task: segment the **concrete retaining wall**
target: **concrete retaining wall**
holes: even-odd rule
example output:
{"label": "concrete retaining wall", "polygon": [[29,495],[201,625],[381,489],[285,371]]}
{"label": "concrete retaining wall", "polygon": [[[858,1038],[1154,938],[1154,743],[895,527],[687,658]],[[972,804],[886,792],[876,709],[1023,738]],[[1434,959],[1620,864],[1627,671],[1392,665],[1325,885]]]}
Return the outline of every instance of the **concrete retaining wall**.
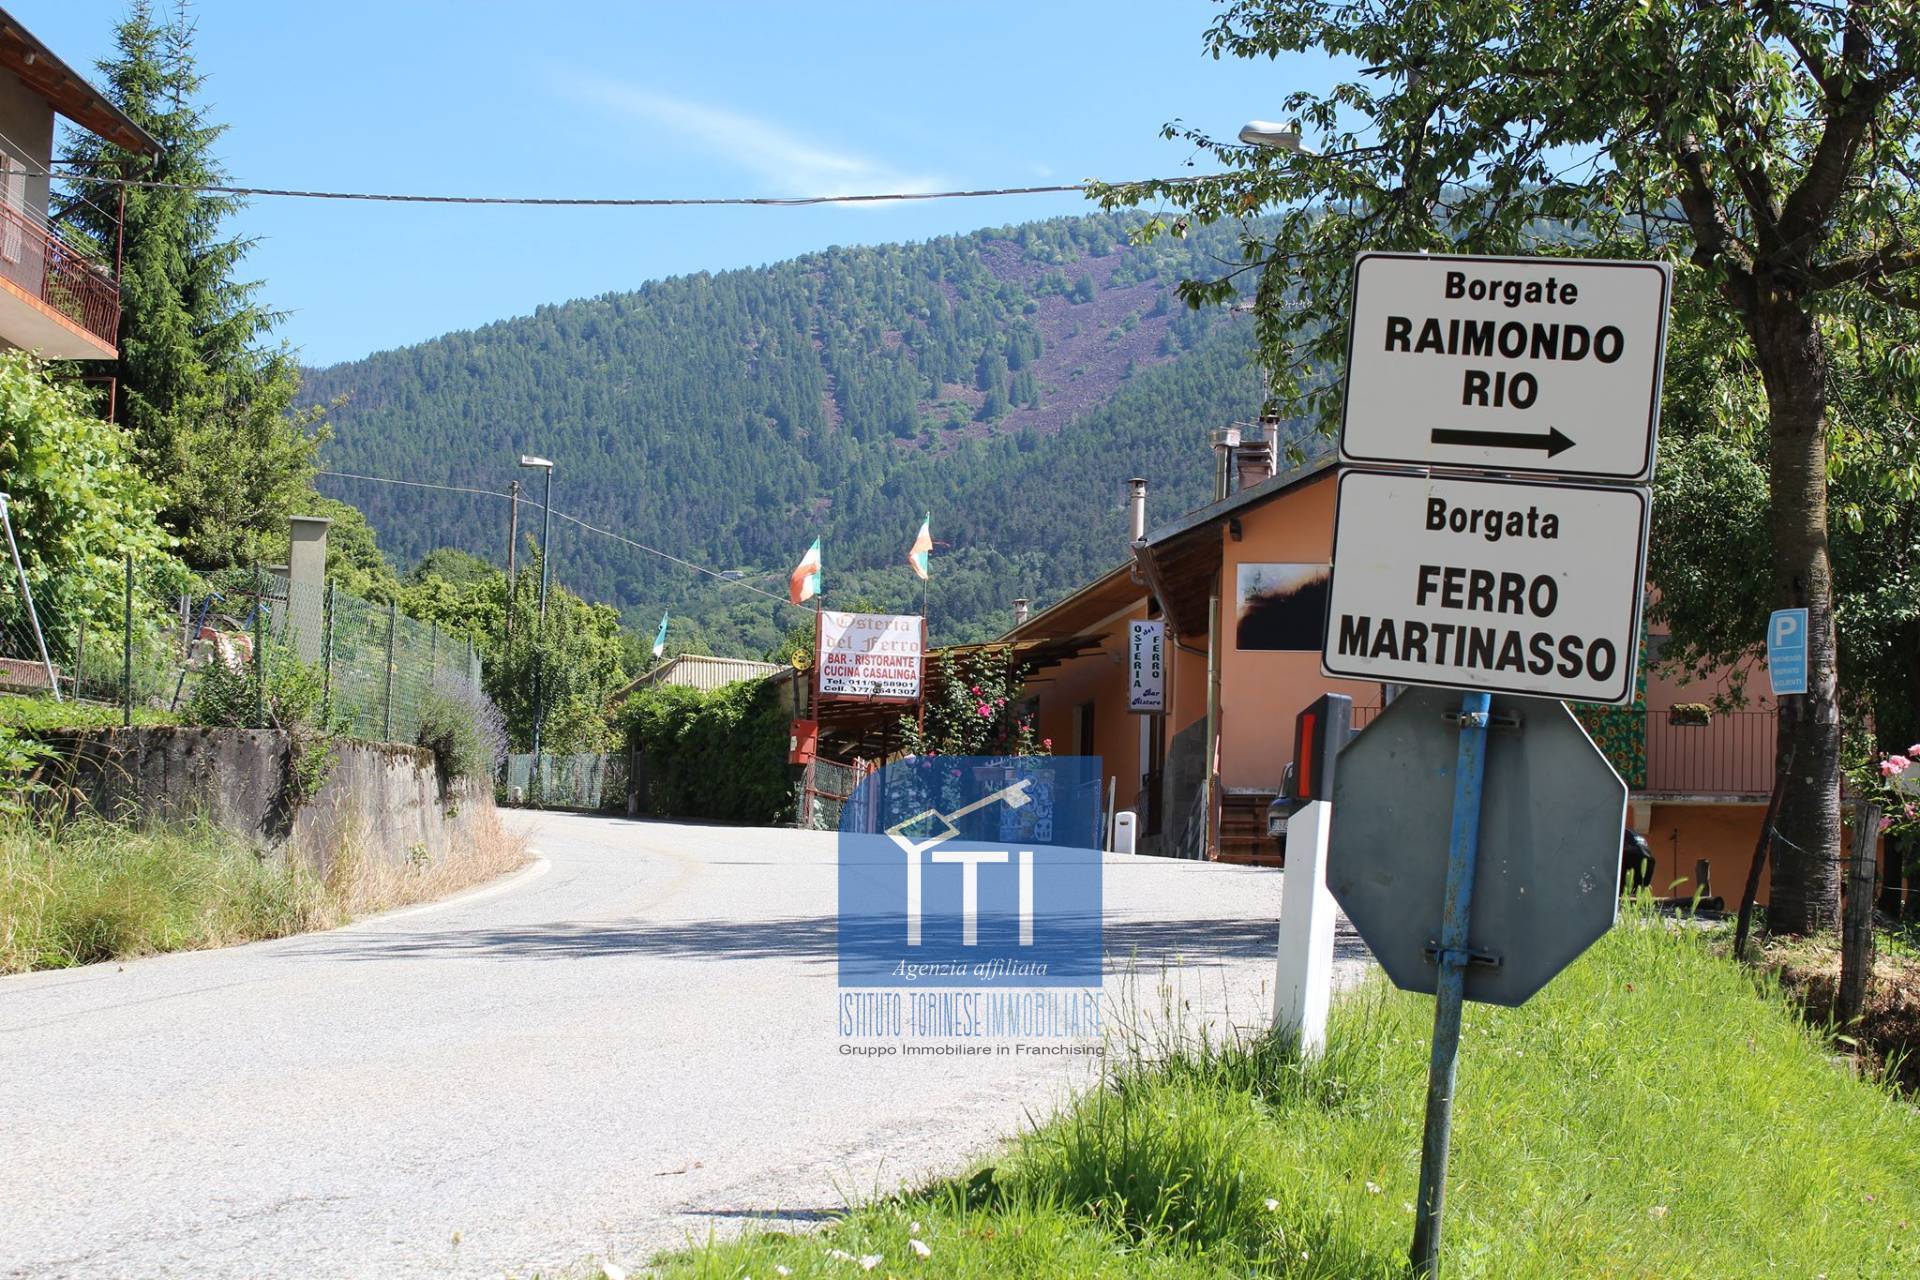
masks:
{"label": "concrete retaining wall", "polygon": [[333,744],[333,760],[317,793],[301,800],[295,751],[318,751],[318,746],[297,747],[290,735],[280,731],[170,727],[141,727],[40,735],[60,759],[47,773],[75,811],[85,807],[122,821],[182,820],[202,816],[324,876],[343,849],[356,847],[365,854],[398,863],[423,855],[435,861],[474,838],[475,818],[493,810],[492,788],[463,779],[442,789],[432,752],[420,747],[343,741]]}

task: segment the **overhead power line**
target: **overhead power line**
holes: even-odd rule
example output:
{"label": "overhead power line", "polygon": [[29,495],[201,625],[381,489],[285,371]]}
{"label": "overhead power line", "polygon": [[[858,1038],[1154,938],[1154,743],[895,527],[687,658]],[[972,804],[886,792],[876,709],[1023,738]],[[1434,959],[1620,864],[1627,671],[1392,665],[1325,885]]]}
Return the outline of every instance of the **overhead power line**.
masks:
{"label": "overhead power line", "polygon": [[[278,197],[319,200],[484,206],[639,208],[740,206],[745,207],[801,207],[834,204],[891,203],[1075,193],[1085,194],[1089,182],[920,192],[864,193],[791,197],[598,197],[474,196],[339,191],[186,183],[91,175],[62,165],[45,176],[127,188],[167,190],[222,195]],[[1158,181],[1185,184],[1204,180],[1199,177],[1183,177]]]}
{"label": "overhead power line", "polygon": [[[593,525],[573,515],[554,509],[552,516],[626,545],[713,578],[725,584],[741,588],[795,608],[788,597],[767,591],[727,572],[714,570],[607,529]],[[506,492],[481,488],[405,480],[357,473],[322,470],[315,472],[319,476],[499,498],[538,508],[545,505],[535,499]]]}

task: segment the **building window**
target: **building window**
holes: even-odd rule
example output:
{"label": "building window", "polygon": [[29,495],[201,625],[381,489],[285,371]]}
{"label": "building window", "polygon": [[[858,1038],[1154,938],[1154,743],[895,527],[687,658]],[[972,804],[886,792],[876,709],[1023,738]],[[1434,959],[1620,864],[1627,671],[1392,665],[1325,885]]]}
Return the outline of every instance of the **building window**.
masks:
{"label": "building window", "polygon": [[1075,720],[1075,754],[1085,756],[1094,755],[1095,704],[1091,700],[1077,705]]}

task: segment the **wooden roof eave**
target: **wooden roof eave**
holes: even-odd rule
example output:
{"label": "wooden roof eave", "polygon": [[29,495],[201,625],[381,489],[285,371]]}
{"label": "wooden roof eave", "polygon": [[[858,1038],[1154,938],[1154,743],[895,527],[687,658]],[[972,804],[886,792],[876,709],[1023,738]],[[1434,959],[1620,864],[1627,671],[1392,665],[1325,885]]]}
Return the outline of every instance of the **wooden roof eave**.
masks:
{"label": "wooden roof eave", "polygon": [[158,156],[164,151],[162,145],[48,48],[5,9],[0,9],[0,67],[14,75],[29,89],[50,104],[57,113],[114,144],[139,155]]}

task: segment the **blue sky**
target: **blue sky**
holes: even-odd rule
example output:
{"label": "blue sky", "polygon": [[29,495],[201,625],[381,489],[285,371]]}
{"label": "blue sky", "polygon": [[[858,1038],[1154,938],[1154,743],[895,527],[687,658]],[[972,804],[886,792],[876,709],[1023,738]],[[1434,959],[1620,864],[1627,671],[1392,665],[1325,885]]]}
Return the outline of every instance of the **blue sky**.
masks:
{"label": "blue sky", "polygon": [[[197,51],[214,117],[230,125],[220,153],[233,181],[246,185],[456,194],[655,196],[784,195],[1022,185],[1180,173],[1189,150],[1157,134],[1175,116],[1229,137],[1247,118],[1273,114],[1287,89],[1323,87],[1330,75],[1325,59],[1216,64],[1200,47],[1215,6],[1195,0],[1160,3],[644,3],[598,0],[544,4],[397,0],[300,5],[249,0],[200,0]],[[911,239],[1085,210],[1085,201],[1066,195],[870,207],[688,210],[538,210],[394,206],[257,198],[234,226],[261,241],[247,263],[304,361],[320,365],[677,273],[757,265],[831,245]],[[8,0],[10,11],[74,66],[92,75],[124,0]]]}

